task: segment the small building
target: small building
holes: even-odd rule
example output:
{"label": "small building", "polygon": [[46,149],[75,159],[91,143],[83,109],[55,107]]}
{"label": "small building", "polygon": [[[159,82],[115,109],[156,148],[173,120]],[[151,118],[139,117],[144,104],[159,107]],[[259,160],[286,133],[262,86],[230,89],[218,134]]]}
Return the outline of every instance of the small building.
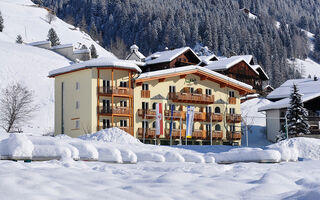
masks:
{"label": "small building", "polygon": [[268,101],[269,100],[273,102],[258,109],[261,113],[262,111],[266,112],[267,139],[273,142],[276,142],[276,138],[280,131],[285,132],[285,120],[287,108],[290,106],[290,95],[292,91],[293,84],[296,84],[300,94],[302,94],[302,99],[304,106],[308,112],[308,119],[310,126],[311,137],[315,137],[320,138],[320,81],[312,79],[293,79],[287,81],[277,88],[267,96]]}
{"label": "small building", "polygon": [[126,60],[134,60],[138,62],[144,62],[144,61],[146,57],[139,51],[139,47],[138,46],[134,44],[134,46],[133,44],[130,48],[131,52],[130,53],[126,58]]}

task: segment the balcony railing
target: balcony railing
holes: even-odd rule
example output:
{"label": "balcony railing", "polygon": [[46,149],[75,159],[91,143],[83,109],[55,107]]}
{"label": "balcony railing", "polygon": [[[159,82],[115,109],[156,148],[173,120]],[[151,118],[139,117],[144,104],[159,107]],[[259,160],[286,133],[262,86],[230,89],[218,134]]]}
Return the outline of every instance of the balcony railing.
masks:
{"label": "balcony railing", "polygon": [[98,94],[101,95],[107,95],[124,96],[133,96],[133,90],[132,88],[124,87],[98,87],[97,90],[98,90]]}
{"label": "balcony railing", "polygon": [[141,90],[141,98],[150,98],[150,90]]}
{"label": "balcony railing", "polygon": [[229,104],[236,104],[236,98],[234,97],[229,97]]}
{"label": "balcony railing", "polygon": [[[185,120],[186,114],[186,112],[184,111],[175,111],[174,109],[173,114],[173,120],[180,120],[180,116],[182,120]],[[171,110],[165,110],[164,114],[166,119],[167,120],[171,120]]]}
{"label": "balcony railing", "polygon": [[152,119],[155,118],[156,114],[156,110],[146,109],[148,110],[142,109],[138,109],[138,116],[144,118],[148,119]]}
{"label": "balcony railing", "polygon": [[204,112],[195,112],[194,115],[194,121],[205,121],[206,119],[206,113]]}
{"label": "balcony railing", "polygon": [[152,128],[145,128],[147,129],[142,128],[138,128],[138,136],[139,138],[143,138],[144,133],[145,131],[145,138],[154,138],[156,134],[156,129]]}
{"label": "balcony railing", "polygon": [[240,123],[241,121],[241,115],[239,114],[228,114],[226,119],[228,123]]}
{"label": "balcony railing", "polygon": [[130,109],[129,107],[117,107],[111,108],[97,107],[98,113],[101,115],[112,115],[110,114],[117,115],[129,115],[131,114]]}
{"label": "balcony railing", "polygon": [[210,118],[212,115],[212,121],[215,122],[221,122],[223,118],[223,115],[222,114],[214,113],[206,113],[206,121],[209,122],[211,121],[211,118]]}
{"label": "balcony railing", "polygon": [[227,135],[227,139],[230,140],[240,140],[241,138],[241,134],[242,136],[241,132],[235,131],[237,132],[228,132]]}
{"label": "balcony railing", "polygon": [[192,133],[192,138],[199,139],[205,139],[206,137],[206,131],[204,130],[194,130]]}
{"label": "balcony railing", "polygon": [[203,104],[212,104],[214,101],[214,95],[206,95],[202,94],[182,93],[169,93],[168,95],[170,100],[171,100],[174,102],[190,103]]}
{"label": "balcony railing", "polygon": [[[172,132],[172,138],[175,139],[180,138],[180,129],[173,129]],[[167,138],[170,138],[170,129],[165,129],[165,134]],[[185,129],[181,129],[181,137],[184,138],[185,138],[186,134],[186,130]]]}
{"label": "balcony railing", "polygon": [[[213,131],[212,134],[212,138],[216,140],[221,140],[223,137],[223,132],[221,131]],[[209,134],[209,139],[210,137],[210,132]]]}

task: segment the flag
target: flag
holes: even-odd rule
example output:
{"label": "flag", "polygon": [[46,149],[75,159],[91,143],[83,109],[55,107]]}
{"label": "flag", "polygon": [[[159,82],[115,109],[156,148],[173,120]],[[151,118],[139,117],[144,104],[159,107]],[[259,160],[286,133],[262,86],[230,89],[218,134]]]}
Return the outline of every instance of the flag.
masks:
{"label": "flag", "polygon": [[192,130],[193,126],[194,114],[194,106],[188,106],[187,109],[186,124],[186,137],[188,138],[192,138]]}
{"label": "flag", "polygon": [[171,113],[170,117],[171,115],[170,128],[170,135],[169,133],[170,137],[172,135],[173,123],[173,108],[174,106],[175,105],[171,104]]}
{"label": "flag", "polygon": [[163,135],[163,125],[162,110],[162,105],[161,103],[157,103],[156,106],[156,135]]}

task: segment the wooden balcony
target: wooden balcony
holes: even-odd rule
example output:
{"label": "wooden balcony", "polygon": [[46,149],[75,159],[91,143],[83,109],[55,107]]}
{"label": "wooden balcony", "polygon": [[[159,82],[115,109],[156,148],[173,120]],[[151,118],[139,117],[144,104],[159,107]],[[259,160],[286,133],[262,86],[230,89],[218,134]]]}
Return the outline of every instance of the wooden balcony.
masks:
{"label": "wooden balcony", "polygon": [[229,97],[229,104],[236,104],[236,98],[234,97]]}
{"label": "wooden balcony", "polygon": [[194,121],[205,121],[206,119],[206,113],[204,112],[195,112],[194,115]]}
{"label": "wooden balcony", "polygon": [[192,133],[192,138],[197,139],[206,139],[207,135],[205,130],[194,130]]}
{"label": "wooden balcony", "polygon": [[237,132],[228,132],[227,135],[227,139],[230,140],[240,140],[242,135],[241,132],[235,131]]}
{"label": "wooden balcony", "polygon": [[138,109],[138,116],[144,119],[146,118],[147,119],[151,119],[155,118],[156,114],[156,110],[147,109],[147,110],[142,109]]}
{"label": "wooden balcony", "polygon": [[[180,120],[180,116],[181,117],[183,121],[184,119],[185,121],[186,113],[185,111],[173,111],[173,120]],[[171,120],[171,110],[165,110],[164,115],[166,120]]]}
{"label": "wooden balcony", "polygon": [[[215,140],[221,140],[223,137],[223,132],[221,131],[213,131],[212,134],[212,139]],[[211,135],[210,131],[208,132],[207,133],[207,138],[205,139],[210,140],[211,139],[210,136],[211,138],[210,133]]]}
{"label": "wooden balcony", "polygon": [[150,90],[141,90],[141,98],[150,98]]}
{"label": "wooden balcony", "polygon": [[97,110],[98,114],[103,115],[131,115],[130,109],[131,110],[129,107],[119,107],[109,108],[97,107]]}
{"label": "wooden balcony", "polygon": [[98,90],[98,94],[104,96],[111,96],[126,97],[132,97],[133,95],[133,90],[132,88],[124,87],[98,87],[97,90]]}
{"label": "wooden balcony", "polygon": [[145,130],[145,138],[155,138],[156,133],[156,129],[152,128],[145,128],[147,129],[142,128],[138,128],[138,136],[139,138],[143,138],[144,132]]}
{"label": "wooden balcony", "polygon": [[[175,139],[179,139],[180,137],[180,129],[173,129],[172,132],[172,138]],[[167,138],[170,138],[170,129],[165,129],[165,134]],[[185,129],[181,129],[181,137],[184,138],[185,138],[186,134],[186,130]]]}
{"label": "wooden balcony", "polygon": [[214,95],[209,96],[207,95],[201,94],[183,93],[169,93],[168,95],[169,99],[173,101],[174,102],[188,103],[203,104],[213,104],[214,102]]}
{"label": "wooden balcony", "polygon": [[212,121],[215,122],[221,122],[223,120],[223,116],[222,114],[212,113],[206,113],[206,121],[209,122],[211,121],[211,118],[210,118],[212,115]]}
{"label": "wooden balcony", "polygon": [[228,123],[240,123],[241,121],[241,115],[239,114],[227,114],[227,118],[226,119]]}

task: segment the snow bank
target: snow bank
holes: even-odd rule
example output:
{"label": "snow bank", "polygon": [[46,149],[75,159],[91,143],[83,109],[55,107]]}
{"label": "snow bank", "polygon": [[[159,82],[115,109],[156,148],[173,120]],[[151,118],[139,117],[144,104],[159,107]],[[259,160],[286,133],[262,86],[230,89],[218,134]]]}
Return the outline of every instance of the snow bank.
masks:
{"label": "snow bank", "polygon": [[79,153],[80,159],[85,160],[98,160],[99,156],[99,154],[96,148],[91,144],[83,142],[71,142],[70,144],[76,148],[78,149]]}
{"label": "snow bank", "polygon": [[99,156],[98,160],[104,162],[108,162],[121,163],[123,162],[122,158],[121,153],[118,149],[110,147],[108,147],[99,145],[95,147],[98,149]]}
{"label": "snow bank", "polygon": [[238,149],[233,149],[227,152],[218,153],[214,155],[215,159],[217,163],[225,163],[244,162],[279,162],[281,159],[281,155],[279,151],[273,150],[263,150],[259,148],[236,148]]}
{"label": "snow bank", "polygon": [[70,149],[65,146],[61,146],[45,145],[35,145],[32,154],[32,159],[35,160],[42,160],[61,159],[70,158],[72,157],[72,153]]}
{"label": "snow bank", "polygon": [[183,158],[179,153],[174,151],[169,151],[171,152],[168,152],[164,155],[166,162],[185,162],[184,156]]}
{"label": "snow bank", "polygon": [[164,156],[157,153],[147,152],[138,152],[140,153],[135,153],[137,154],[138,162],[148,161],[157,162],[165,162],[165,158]]}
{"label": "snow bank", "polygon": [[181,156],[183,156],[185,160],[185,162],[190,162],[201,163],[205,163],[205,160],[203,156],[197,154],[189,153],[185,153]]}
{"label": "snow bank", "polygon": [[288,161],[293,160],[293,161],[298,159],[299,158],[303,159],[320,160],[320,139],[309,138],[301,137],[296,137],[298,138],[293,138],[286,140],[280,142],[275,144],[269,145],[268,148],[271,149],[277,150],[281,153],[282,157],[283,160]]}
{"label": "snow bank", "polygon": [[100,131],[93,134],[88,134],[78,137],[83,140],[96,141],[100,141],[109,143],[126,144],[142,144],[139,140],[130,135],[126,132],[118,128],[108,128],[110,129],[105,129]]}
{"label": "snow bank", "polygon": [[137,156],[133,151],[129,150],[123,150],[125,149],[121,150],[120,150],[122,158],[122,161],[125,163],[137,163]]}
{"label": "snow bank", "polygon": [[34,145],[32,143],[28,138],[28,137],[22,134],[10,134],[9,138],[5,139],[0,142],[0,155],[4,156],[8,156],[13,159],[27,158],[31,158],[34,147]]}

